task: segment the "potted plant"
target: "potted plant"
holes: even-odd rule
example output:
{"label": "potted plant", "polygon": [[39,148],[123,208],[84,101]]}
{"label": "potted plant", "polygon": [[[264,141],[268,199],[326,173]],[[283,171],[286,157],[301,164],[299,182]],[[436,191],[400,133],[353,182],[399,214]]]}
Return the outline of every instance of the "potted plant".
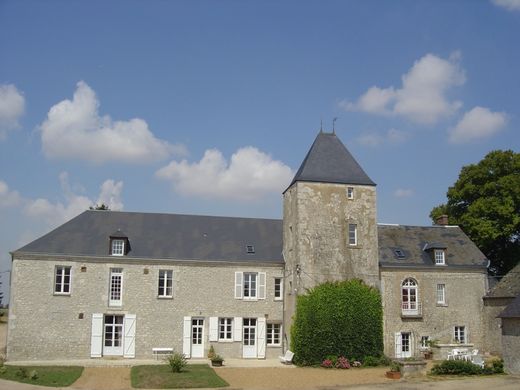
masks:
{"label": "potted plant", "polygon": [[430,339],[426,341],[426,344],[427,348],[423,351],[424,355],[424,359],[432,359],[433,357],[433,353],[432,348],[437,347],[438,347],[438,340],[434,339]]}
{"label": "potted plant", "polygon": [[209,358],[207,359],[211,359],[216,356],[215,350],[212,344],[209,349],[207,357]]}
{"label": "potted plant", "polygon": [[392,379],[400,379],[401,377],[400,366],[397,362],[393,361],[390,366],[390,371],[387,371],[386,373],[386,377]]}
{"label": "potted plant", "polygon": [[224,359],[220,355],[216,354],[209,360],[211,360],[212,366],[217,367],[221,367],[223,363]]}

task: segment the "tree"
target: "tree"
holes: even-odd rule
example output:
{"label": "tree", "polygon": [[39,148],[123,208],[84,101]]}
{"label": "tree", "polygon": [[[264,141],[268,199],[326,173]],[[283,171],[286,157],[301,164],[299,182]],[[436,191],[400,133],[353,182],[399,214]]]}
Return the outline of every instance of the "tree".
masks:
{"label": "tree", "polygon": [[94,206],[90,206],[89,209],[92,210],[99,210],[108,211],[110,210],[108,205],[106,205],[103,203],[99,204],[101,205],[95,204]]}
{"label": "tree", "polygon": [[447,196],[448,202],[433,208],[430,215],[433,221],[443,214],[448,215],[450,224],[457,224],[477,245],[490,261],[490,272],[496,275],[504,275],[520,261],[520,153],[516,153],[510,150],[505,151],[497,150],[489,153],[477,164],[473,164],[463,167],[455,184],[448,189]]}

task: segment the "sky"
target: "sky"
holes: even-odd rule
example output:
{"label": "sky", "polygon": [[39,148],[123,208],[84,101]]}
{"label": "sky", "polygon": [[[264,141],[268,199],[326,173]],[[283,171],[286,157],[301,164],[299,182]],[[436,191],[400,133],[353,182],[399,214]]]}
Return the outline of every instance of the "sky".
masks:
{"label": "sky", "polygon": [[9,282],[10,252],[21,247],[96,204],[105,203],[113,210],[271,218],[282,218],[282,196],[320,129],[334,131],[377,185],[378,222],[430,226],[429,213],[433,207],[446,201],[446,189],[455,182],[462,166],[479,162],[489,151],[503,148],[520,152],[520,0],[280,1],[130,1],[0,1],[0,280],[6,293]]}

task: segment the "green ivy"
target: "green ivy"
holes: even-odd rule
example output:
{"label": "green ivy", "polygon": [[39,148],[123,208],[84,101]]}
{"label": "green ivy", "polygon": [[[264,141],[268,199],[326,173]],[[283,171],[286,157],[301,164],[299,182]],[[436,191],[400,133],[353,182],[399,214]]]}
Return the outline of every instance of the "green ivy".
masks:
{"label": "green ivy", "polygon": [[357,279],[340,282],[328,282],[315,287],[307,294],[298,297],[295,317],[291,331],[291,347],[295,355],[294,360],[297,365],[318,365],[328,356],[332,355],[341,356],[346,356],[355,360],[361,360],[366,356],[381,356],[383,349],[383,330],[381,297],[378,290]]}

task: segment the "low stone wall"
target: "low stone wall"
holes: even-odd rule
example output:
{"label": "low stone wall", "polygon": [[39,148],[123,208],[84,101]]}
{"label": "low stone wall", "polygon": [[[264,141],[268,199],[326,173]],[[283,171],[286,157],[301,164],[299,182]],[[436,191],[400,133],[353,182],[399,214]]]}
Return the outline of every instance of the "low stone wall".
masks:
{"label": "low stone wall", "polygon": [[427,363],[423,360],[419,360],[409,361],[406,360],[402,361],[398,361],[400,368],[402,378],[407,378],[420,377],[426,375],[426,369]]}

